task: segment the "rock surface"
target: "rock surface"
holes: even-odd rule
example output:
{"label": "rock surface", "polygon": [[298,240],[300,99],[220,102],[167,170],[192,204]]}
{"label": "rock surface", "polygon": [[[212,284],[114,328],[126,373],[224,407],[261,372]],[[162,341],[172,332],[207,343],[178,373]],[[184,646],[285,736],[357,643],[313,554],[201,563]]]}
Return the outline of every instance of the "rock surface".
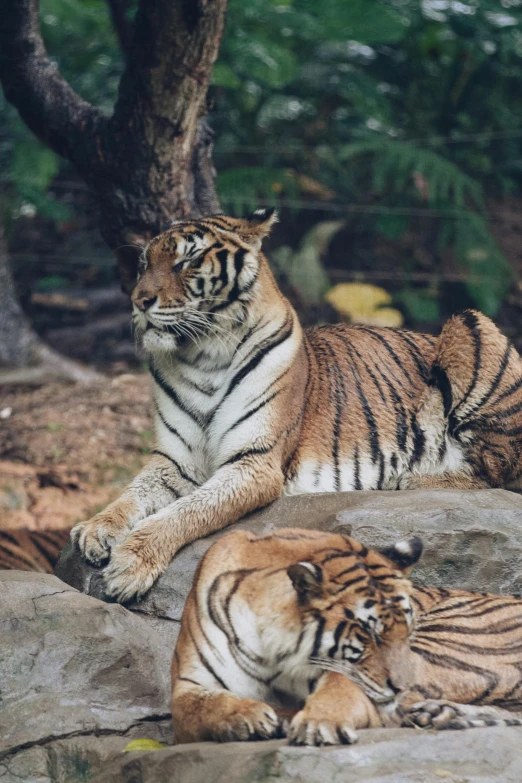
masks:
{"label": "rock surface", "polygon": [[[522,592],[522,496],[503,490],[459,491],[432,490],[393,492],[357,492],[305,495],[282,498],[263,510],[251,515],[233,527],[263,533],[279,528],[297,527],[344,531],[370,546],[387,545],[415,533],[423,537],[425,549],[420,565],[414,572],[415,579],[422,584],[504,593]],[[216,534],[205,539],[197,541],[181,550],[150,592],[139,604],[130,604],[129,608],[143,614],[179,622],[196,566],[203,555],[220,534]],[[67,583],[92,596],[103,598],[102,570],[91,568],[82,561],[78,553],[69,546],[64,551],[56,570],[57,575]],[[170,640],[175,636],[175,631],[171,630]]]}
{"label": "rock surface", "polygon": [[[98,600],[104,596],[100,570],[89,568],[69,546],[56,569],[63,582],[52,576],[0,571],[0,783],[107,783],[120,780],[129,783],[272,782],[277,781],[351,783],[438,783],[442,779],[458,783],[488,783],[492,781],[522,781],[522,729],[510,728],[435,733],[403,729],[363,732],[357,746],[325,749],[292,748],[280,742],[223,745],[203,744],[174,747],[149,754],[120,752],[133,737],[150,737],[169,744],[169,667],[183,606],[197,564],[217,535],[185,547],[143,601],[128,608]],[[425,553],[415,577],[425,584],[509,593],[522,590],[522,496],[504,491],[457,492],[437,491],[326,494],[284,498],[238,523],[241,528],[264,532],[292,526],[344,531],[372,546],[386,545],[417,532],[425,541]]]}
{"label": "rock surface", "polygon": [[[133,736],[148,736],[170,742],[169,707],[169,672],[156,657],[156,649],[160,644],[153,630],[139,618],[116,604],[107,604],[79,593],[52,575],[10,571],[0,574],[0,782],[82,780],[79,774],[92,766],[90,757],[104,755],[103,746],[125,745]],[[69,777],[51,771],[65,764],[71,766]]]}
{"label": "rock surface", "polygon": [[134,753],[121,755],[108,765],[91,783],[220,783],[443,783],[519,783],[522,779],[522,729],[510,728],[473,729],[465,732],[424,732],[407,729],[363,731],[358,744],[349,747],[315,748],[290,747],[279,741],[251,743],[235,743],[219,746],[208,743],[184,745],[150,753]]}

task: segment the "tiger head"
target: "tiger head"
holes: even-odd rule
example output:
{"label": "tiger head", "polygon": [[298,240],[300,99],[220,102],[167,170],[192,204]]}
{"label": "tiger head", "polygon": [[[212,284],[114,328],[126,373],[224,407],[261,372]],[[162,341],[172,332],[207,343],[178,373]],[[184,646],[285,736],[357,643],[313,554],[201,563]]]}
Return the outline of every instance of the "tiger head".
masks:
{"label": "tiger head", "polygon": [[298,604],[303,615],[319,622],[309,662],[323,669],[342,673],[358,684],[368,697],[376,703],[385,704],[393,701],[399,692],[409,687],[411,674],[407,665],[408,640],[414,626],[414,611],[410,599],[412,588],[407,576],[422,554],[422,542],[417,536],[408,541],[402,541],[379,552],[368,549],[355,540],[344,537],[348,544],[348,552],[317,555],[309,561],[292,564],[286,571],[297,593]]}
{"label": "tiger head", "polygon": [[240,324],[245,317],[247,304],[255,294],[255,289],[263,259],[260,250],[262,241],[277,218],[273,209],[259,209],[246,219],[232,218],[221,215],[190,221],[176,222],[167,230],[150,241],[141,254],[138,266],[138,279],[131,296],[133,307],[133,323],[147,353],[171,352],[180,345],[205,334],[228,331],[233,324]]}

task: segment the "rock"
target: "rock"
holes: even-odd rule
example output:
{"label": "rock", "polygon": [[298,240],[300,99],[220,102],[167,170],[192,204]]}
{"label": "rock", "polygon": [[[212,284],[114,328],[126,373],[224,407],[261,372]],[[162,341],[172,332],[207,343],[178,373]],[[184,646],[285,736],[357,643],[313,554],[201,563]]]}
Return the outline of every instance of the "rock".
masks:
{"label": "rock", "polygon": [[134,738],[151,738],[167,744],[172,741],[170,720],[151,723],[139,722],[130,727],[126,732],[102,735],[95,733],[75,736],[38,745],[33,745],[26,749],[9,754],[0,759],[0,783],[87,783],[111,761],[124,751],[125,746]]}
{"label": "rock", "polygon": [[[0,570],[0,771],[0,782],[88,780],[79,776],[81,770],[96,769],[95,759],[114,754],[116,746],[124,746],[133,736],[150,736],[161,741],[170,741],[169,703],[170,699],[169,670],[155,651],[162,646],[161,639],[150,625],[117,604],[108,604],[81,594],[52,575]],[[64,765],[76,769],[75,775],[63,772]]]}
{"label": "rock", "polygon": [[432,732],[407,729],[369,730],[360,733],[360,743],[349,747],[315,748],[291,747],[280,741],[218,745],[207,743],[182,745],[151,753],[132,753],[120,755],[105,767],[90,783],[216,783],[266,783],[278,781],[292,783],[438,783],[445,780],[449,783],[519,783],[522,779],[521,728],[491,728],[454,732]]}
{"label": "rock", "polygon": [[[361,732],[361,744],[351,747],[313,749],[293,748],[279,742],[223,745],[199,744],[174,747],[151,753],[119,754],[121,738],[110,737],[114,760],[100,762],[110,755],[109,748],[79,745],[81,762],[100,772],[88,783],[122,781],[145,783],[198,783],[202,781],[230,783],[277,781],[349,783],[353,781],[373,783],[439,783],[440,779],[456,782],[522,781],[521,728],[500,728],[438,733],[402,729]],[[345,531],[371,546],[387,545],[417,532],[424,539],[425,553],[414,577],[422,584],[506,593],[522,590],[522,496],[502,490],[466,491],[362,492],[285,497],[239,522],[236,527],[262,532],[290,526]],[[220,533],[183,548],[143,601],[129,605],[142,629],[146,621],[155,641],[158,659],[167,670],[184,604],[198,562]],[[70,545],[63,553],[56,572],[64,581],[93,596],[104,598],[101,570],[88,567]],[[58,783],[77,780],[64,774],[71,751],[64,745],[55,764]]]}
{"label": "rock", "polygon": [[[425,553],[413,576],[420,583],[434,586],[457,587],[471,590],[509,593],[522,591],[522,496],[502,489],[475,491],[452,491],[442,490],[390,492],[358,492],[313,494],[282,498],[263,510],[250,515],[234,526],[262,533],[279,528],[298,527],[345,531],[370,546],[387,545],[414,533],[420,534],[425,543]],[[141,602],[129,604],[129,609],[168,621],[168,638],[173,639],[178,624],[197,564],[208,548],[222,532],[198,541],[180,551],[166,572]],[[100,569],[89,568],[69,545],[61,556],[55,572],[61,579],[87,594],[103,598],[103,586]]]}

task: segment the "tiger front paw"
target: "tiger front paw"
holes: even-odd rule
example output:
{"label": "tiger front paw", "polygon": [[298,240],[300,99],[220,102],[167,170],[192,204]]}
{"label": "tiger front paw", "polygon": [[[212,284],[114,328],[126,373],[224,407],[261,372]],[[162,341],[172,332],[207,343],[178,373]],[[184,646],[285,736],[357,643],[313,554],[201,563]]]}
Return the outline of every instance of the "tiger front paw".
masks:
{"label": "tiger front paw", "polygon": [[104,570],[103,575],[106,595],[113,598],[122,603],[141,598],[152,586],[156,580],[165,570],[170,560],[161,555],[162,549],[160,545],[155,546],[149,535],[143,531],[132,534],[121,544],[112,550],[110,561]]}
{"label": "tiger front paw", "polygon": [[242,699],[238,707],[220,718],[210,732],[212,741],[227,742],[265,740],[284,737],[284,733],[281,721],[273,709],[265,703],[247,699]]}
{"label": "tiger front paw", "polygon": [[71,531],[71,540],[79,549],[86,561],[95,566],[100,566],[107,562],[111,554],[111,550],[119,543],[125,539],[129,532],[129,528],[127,522],[117,515],[106,511],[98,514],[91,519],[77,524]]}
{"label": "tiger front paw", "polygon": [[288,738],[291,745],[306,745],[315,746],[349,744],[355,744],[358,740],[358,735],[348,721],[334,721],[325,716],[315,716],[306,712],[306,708],[296,714],[292,720],[288,732]]}

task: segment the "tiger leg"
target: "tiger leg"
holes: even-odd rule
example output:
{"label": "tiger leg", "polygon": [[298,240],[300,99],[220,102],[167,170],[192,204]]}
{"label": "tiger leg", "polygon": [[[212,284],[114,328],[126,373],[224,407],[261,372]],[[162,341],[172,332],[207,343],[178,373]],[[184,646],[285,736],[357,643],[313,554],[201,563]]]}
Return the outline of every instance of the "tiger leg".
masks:
{"label": "tiger leg", "polygon": [[106,593],[122,601],[129,601],[132,597],[143,595],[166,568],[178,550],[188,543],[222,529],[254,509],[264,506],[281,495],[283,484],[283,475],[277,453],[272,451],[269,456],[249,455],[221,467],[206,483],[191,494],[176,501],[166,508],[139,523],[125,541],[114,549],[104,575]]}
{"label": "tiger leg", "polygon": [[172,707],[172,715],[175,739],[177,743],[208,741],[230,742],[241,741],[264,740],[283,736],[282,726],[276,713],[270,705],[253,699],[240,698],[228,691],[211,691],[199,686],[180,682],[174,689]]}
{"label": "tiger leg", "polygon": [[294,745],[321,745],[352,744],[359,740],[355,729],[366,728],[375,728],[383,725],[376,707],[357,685],[341,674],[334,672],[328,672],[321,677],[314,692],[309,696],[303,709],[297,713],[291,722],[288,732],[289,742]]}
{"label": "tiger leg", "polygon": [[180,475],[177,467],[161,455],[155,455],[148,464],[124,491],[121,496],[89,520],[77,524],[71,531],[71,540],[76,544],[87,561],[97,567],[107,561],[113,548],[127,537],[135,524],[169,504],[176,498],[193,491],[196,485]]}
{"label": "tiger leg", "polygon": [[491,488],[490,484],[482,478],[462,472],[448,472],[450,471],[439,474],[411,474],[401,477],[398,488],[411,490],[416,489],[482,489]]}
{"label": "tiger leg", "polygon": [[431,699],[420,702],[416,702],[403,712],[402,725],[441,730],[450,729],[463,729],[490,726],[507,726],[522,725],[522,714],[490,706],[469,705],[443,700],[435,700]]}

